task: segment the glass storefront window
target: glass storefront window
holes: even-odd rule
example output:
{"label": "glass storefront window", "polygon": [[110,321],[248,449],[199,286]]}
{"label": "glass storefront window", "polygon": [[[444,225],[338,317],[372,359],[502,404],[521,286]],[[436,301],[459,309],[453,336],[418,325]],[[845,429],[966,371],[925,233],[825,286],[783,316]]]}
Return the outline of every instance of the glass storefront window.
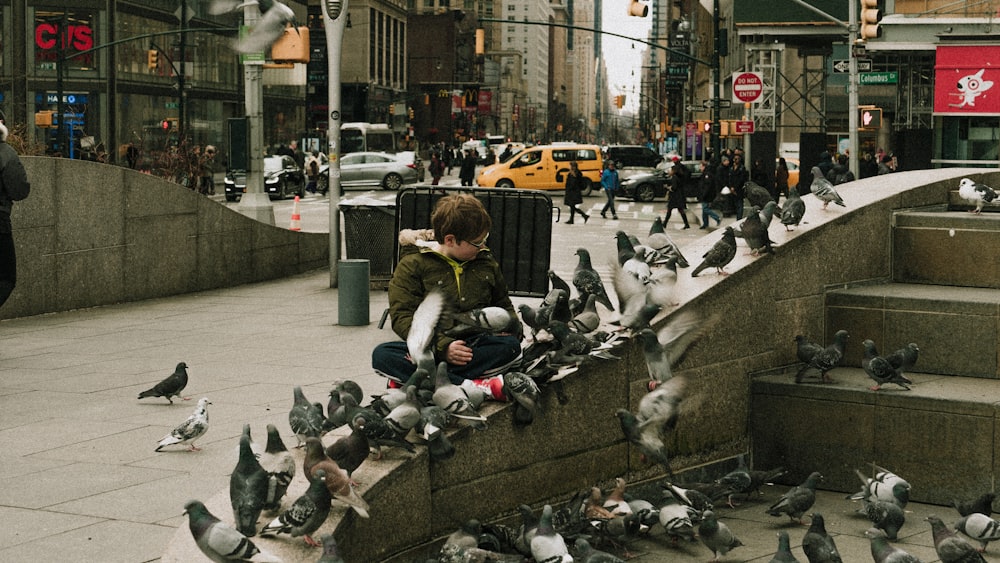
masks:
{"label": "glass storefront window", "polygon": [[937,145],[935,153],[940,155],[937,163],[943,167],[968,166],[979,166],[995,168],[1000,164],[1000,156],[997,151],[1000,146],[1000,116],[970,116],[966,117],[944,116],[936,118],[940,121],[939,133],[934,140]]}

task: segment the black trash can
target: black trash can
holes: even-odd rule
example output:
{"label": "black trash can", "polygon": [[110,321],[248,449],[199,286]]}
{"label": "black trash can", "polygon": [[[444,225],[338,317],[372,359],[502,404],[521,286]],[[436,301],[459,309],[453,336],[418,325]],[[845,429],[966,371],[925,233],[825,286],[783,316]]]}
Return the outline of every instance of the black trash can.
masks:
{"label": "black trash can", "polygon": [[396,206],[394,201],[385,201],[367,197],[343,199],[338,205],[344,220],[344,236],[347,259],[368,259],[370,267],[370,285],[374,288],[386,288],[392,275],[395,262],[394,255],[396,232]]}

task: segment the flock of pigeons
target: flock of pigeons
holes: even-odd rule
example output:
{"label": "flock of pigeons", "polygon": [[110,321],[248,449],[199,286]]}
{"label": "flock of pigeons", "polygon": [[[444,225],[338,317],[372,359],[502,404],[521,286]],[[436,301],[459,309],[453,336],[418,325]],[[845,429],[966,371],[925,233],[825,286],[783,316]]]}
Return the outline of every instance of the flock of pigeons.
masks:
{"label": "flock of pigeons", "polygon": [[[904,374],[914,366],[919,356],[920,349],[917,344],[912,342],[890,354],[883,357],[879,354],[875,342],[867,338],[862,344],[865,352],[860,365],[876,385],[869,388],[873,391],[879,391],[882,385],[892,383],[909,391],[913,382]],[[846,330],[840,330],[835,333],[833,342],[826,346],[811,342],[801,335],[795,337],[797,357],[803,364],[795,376],[795,383],[801,383],[807,378],[817,378],[824,383],[832,382],[827,373],[840,365],[843,358],[849,335]]]}

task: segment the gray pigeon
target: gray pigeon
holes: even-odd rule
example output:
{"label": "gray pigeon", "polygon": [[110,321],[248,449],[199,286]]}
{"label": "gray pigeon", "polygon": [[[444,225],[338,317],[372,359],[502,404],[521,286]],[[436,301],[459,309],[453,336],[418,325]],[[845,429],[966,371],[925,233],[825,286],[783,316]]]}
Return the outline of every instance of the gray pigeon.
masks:
{"label": "gray pigeon", "polygon": [[150,389],[139,393],[138,399],[150,397],[162,397],[167,398],[169,403],[172,404],[172,397],[176,396],[184,400],[190,400],[190,397],[183,397],[179,394],[186,386],[188,382],[187,366],[185,362],[181,362],[176,365],[174,372]]}
{"label": "gray pigeon", "polygon": [[1000,522],[986,515],[976,512],[963,517],[955,523],[956,530],[981,543],[982,547],[982,551],[986,551],[988,543],[1000,539]]}
{"label": "gray pigeon", "polygon": [[774,201],[768,201],[758,214],[761,222],[766,230],[767,229],[776,213],[780,214],[780,210]]}
{"label": "gray pigeon", "polygon": [[669,235],[665,231],[662,222],[658,216],[654,221],[645,244],[655,251],[655,256],[651,258],[655,263],[676,258],[676,267],[687,268],[690,264],[684,256],[680,248]]}
{"label": "gray pigeon", "polygon": [[596,296],[599,303],[612,311],[615,310],[609,298],[599,273],[593,268],[589,251],[583,248],[578,248],[575,253],[579,258],[577,266],[575,268],[572,282],[583,299],[592,294]]}
{"label": "gray pigeon", "polygon": [[623,434],[630,443],[636,446],[648,461],[661,464],[672,475],[665,442],[667,434],[673,431],[680,415],[680,407],[686,393],[687,376],[678,376],[658,385],[655,390],[645,395],[640,401],[637,411],[634,415],[626,409],[618,409],[616,412]]}
{"label": "gray pigeon", "polygon": [[252,27],[249,34],[239,40],[236,44],[236,51],[243,53],[252,53],[264,51],[280,38],[287,25],[295,23],[295,15],[291,8],[284,4],[275,0],[214,0],[209,8],[209,14],[216,15],[231,12],[249,5],[257,4],[261,17]]}
{"label": "gray pigeon", "polygon": [[249,425],[245,425],[243,434],[240,439],[240,449],[238,462],[230,477],[229,493],[234,515],[237,530],[248,537],[253,537],[257,530],[257,520],[264,507],[267,498],[269,485],[269,475],[262,467],[251,449],[248,429]]}
{"label": "gray pigeon", "polygon": [[418,385],[408,385],[405,389],[405,400],[394,408],[384,416],[385,423],[391,428],[395,435],[401,438],[406,436],[409,431],[416,426],[420,419],[420,409],[423,407],[418,398]]}
{"label": "gray pigeon", "polygon": [[787,473],[785,469],[780,467],[769,471],[757,470],[751,470],[746,466],[745,456],[741,454],[738,458],[738,467],[720,478],[718,482],[731,488],[732,492],[729,496],[729,507],[736,508],[731,499],[734,494],[742,494],[748,497],[755,492],[762,494],[759,488],[765,484],[773,484],[773,481]]}
{"label": "gray pigeon", "polygon": [[530,543],[531,554],[535,561],[562,562],[570,562],[574,559],[569,556],[569,552],[563,537],[553,528],[553,507],[547,503],[543,508],[535,534]]}
{"label": "gray pigeon", "polygon": [[479,538],[482,531],[482,524],[476,519],[470,519],[465,522],[456,530],[449,535],[445,540],[444,545],[457,545],[463,547],[477,547]]}
{"label": "gray pigeon", "polygon": [[558,275],[555,271],[551,269],[547,271],[547,276],[550,280],[552,289],[561,289],[565,291],[567,295],[571,295],[572,293],[570,286],[567,282]]}
{"label": "gray pigeon", "polygon": [[682,539],[688,541],[695,541],[695,531],[693,518],[695,514],[700,515],[700,513],[690,506],[685,505],[678,502],[667,502],[661,506],[657,513],[658,519],[668,538],[675,541]]}
{"label": "gray pigeon", "polygon": [[622,265],[622,270],[634,276],[643,283],[648,283],[652,275],[651,269],[649,265],[646,261],[646,252],[645,247],[639,247],[635,252],[633,256],[627,260]]}
{"label": "gray pigeon", "polygon": [[874,527],[884,531],[889,540],[896,540],[898,537],[898,533],[905,522],[905,515],[903,509],[897,504],[891,501],[881,500],[870,496],[867,498],[863,499],[863,507],[861,511],[873,523]]}
{"label": "gray pigeon", "polygon": [[796,352],[798,360],[803,363],[808,364],[816,354],[822,351],[824,347],[816,343],[811,342],[802,335],[797,335],[795,339],[797,346]]}
{"label": "gray pigeon", "polygon": [[914,366],[918,358],[919,352],[919,347],[914,343],[909,343],[908,345],[886,356],[886,359],[898,373],[902,376]]}
{"label": "gray pigeon", "polygon": [[725,266],[731,262],[736,256],[737,248],[735,238],[735,231],[731,226],[727,226],[721,239],[707,252],[703,256],[703,262],[691,272],[692,277],[697,277],[698,273],[710,267],[715,267],[720,275],[729,275],[725,270]]}
{"label": "gray pigeon", "polygon": [[822,480],[822,475],[818,472],[812,472],[803,483],[792,488],[777,501],[768,508],[767,513],[773,516],[787,515],[792,519],[803,525],[802,516],[814,505],[816,498],[815,492],[818,481]]}
{"label": "gray pigeon", "polygon": [[865,531],[865,536],[870,539],[872,556],[875,563],[922,563],[920,559],[890,544],[884,531],[875,528],[871,528]]}
{"label": "gray pigeon", "polygon": [[217,563],[227,563],[239,561],[247,561],[281,563],[281,559],[265,551],[260,550],[251,540],[233,528],[228,526],[211,514],[202,502],[195,500],[186,502],[184,512],[189,518],[189,527],[196,545],[208,558]]}
{"label": "gray pigeon", "polygon": [[582,563],[625,563],[625,560],[607,552],[598,550],[591,546],[587,539],[581,537],[576,539],[574,546],[576,552],[576,556],[573,560]]}
{"label": "gray pigeon", "polygon": [[800,198],[797,188],[790,188],[787,198],[781,212],[781,223],[785,225],[786,231],[790,230],[789,226],[798,226],[801,222],[804,216],[806,209],[805,202]]}
{"label": "gray pigeon", "polygon": [[810,563],[842,563],[843,561],[836,546],[834,539],[827,533],[823,516],[819,513],[813,513],[811,524],[802,541],[802,548],[809,562]]}
{"label": "gray pigeon", "polygon": [[790,542],[788,533],[785,531],[778,532],[778,550],[770,561],[770,563],[799,563],[792,553],[790,547]]}
{"label": "gray pigeon", "polygon": [[276,427],[272,424],[267,424],[267,431],[268,436],[265,450],[259,457],[259,462],[261,466],[268,475],[268,488],[264,508],[268,510],[277,510],[296,472],[296,462],[282,440]]}
{"label": "gray pigeon", "polygon": [[840,195],[835,190],[832,183],[826,179],[818,166],[814,166],[811,171],[813,178],[810,188],[811,193],[823,202],[823,209],[825,210],[831,202],[846,208],[846,206]]}
{"label": "gray pigeon", "polygon": [[840,365],[849,336],[847,331],[840,330],[835,333],[833,342],[811,358],[809,362],[798,371],[795,378],[795,383],[801,383],[805,377],[818,377],[823,382],[833,382],[826,373]]}
{"label": "gray pigeon", "polygon": [[478,414],[477,409],[464,389],[452,383],[448,375],[446,362],[440,362],[436,370],[435,383],[435,389],[431,399],[434,404],[458,419],[477,429],[485,429],[486,418]]}
{"label": "gray pigeon", "polygon": [[870,498],[896,503],[900,508],[905,508],[908,503],[911,486],[905,479],[886,469],[873,464],[876,474],[872,477],[867,477],[862,472],[855,470],[856,474],[862,482],[862,487],[861,491],[847,497],[853,500],[860,500]]}
{"label": "gray pigeon", "polygon": [[288,418],[291,429],[295,434],[298,440],[297,447],[301,447],[307,437],[320,437],[323,433],[324,419],[322,406],[314,405],[307,400],[300,386],[295,386],[293,390],[294,403],[289,413]]}
{"label": "gray pigeon", "polygon": [[906,390],[910,390],[909,385],[913,382],[896,370],[887,359],[879,356],[875,343],[869,339],[863,340],[864,356],[861,362],[861,366],[869,377],[877,384],[869,389],[875,391],[880,390],[882,385],[888,383],[892,383],[904,388]]}
{"label": "gray pigeon", "polygon": [[293,503],[290,507],[261,529],[260,535],[279,534],[288,534],[294,537],[303,537],[304,542],[313,547],[321,545],[310,536],[324,524],[331,510],[331,497],[325,482],[326,475],[324,470],[320,469],[314,473],[315,478],[310,484],[306,492]]}
{"label": "gray pigeon", "polygon": [[[406,434],[397,432],[394,425],[389,423],[382,417],[369,408],[357,407],[349,411],[348,423],[351,428],[358,430],[365,434],[375,451],[375,459],[381,459],[381,446],[400,447],[411,453],[415,452],[415,447],[402,436]],[[417,419],[412,421],[414,425],[419,418],[419,412]],[[400,415],[405,418],[405,414]]]}
{"label": "gray pigeon", "polygon": [[568,323],[571,329],[577,332],[586,334],[594,331],[600,326],[600,317],[596,308],[597,297],[594,295],[588,295],[582,311],[574,316]]}
{"label": "gray pigeon", "polygon": [[744,189],[747,199],[751,205],[759,209],[763,209],[767,203],[774,201],[770,193],[767,189],[752,181],[747,181],[744,185]]}
{"label": "gray pigeon", "polygon": [[993,512],[993,503],[997,495],[992,492],[987,492],[971,501],[965,501],[953,500],[952,504],[961,516],[967,516],[974,513],[979,513],[987,516],[991,516]]}
{"label": "gray pigeon", "polygon": [[617,322],[623,327],[636,331],[649,327],[652,320],[661,310],[673,304],[672,297],[677,278],[672,272],[659,272],[651,278],[650,283],[643,283],[637,278],[616,265],[612,265],[613,277],[613,288],[617,296],[621,315]]}
{"label": "gray pigeon", "polygon": [[211,404],[208,399],[203,397],[199,401],[193,413],[182,423],[176,427],[167,435],[160,440],[155,451],[160,451],[163,447],[171,445],[178,445],[189,444],[189,451],[200,451],[200,448],[195,446],[195,441],[207,432],[209,425],[207,406]]}
{"label": "gray pigeon", "polygon": [[767,227],[762,224],[758,209],[755,205],[751,210],[747,217],[740,226],[740,231],[734,231],[735,235],[744,239],[750,249],[750,254],[757,256],[764,252],[772,254],[774,253],[773,247],[767,231]]}
{"label": "gray pigeon", "polygon": [[715,556],[713,561],[718,561],[720,557],[725,555],[731,550],[744,545],[728,527],[725,523],[718,521],[713,511],[709,510],[703,513],[701,522],[699,523],[698,530],[699,538],[705,546],[711,550]]}
{"label": "gray pigeon", "polygon": [[703,321],[700,316],[691,311],[683,311],[670,315],[658,332],[654,333],[652,329],[646,328],[639,332],[639,337],[651,380],[650,390],[672,378],[672,366],[676,365],[690,346],[704,334],[712,323]]}
{"label": "gray pigeon", "polygon": [[344,559],[340,556],[335,536],[332,534],[328,534],[322,538],[323,550],[323,554],[317,563],[345,563]]}
{"label": "gray pigeon", "polygon": [[444,430],[451,420],[451,415],[436,404],[421,408],[421,420],[414,429],[427,443],[428,453],[432,461],[444,461],[454,456],[455,449]]}
{"label": "gray pigeon", "polygon": [[989,203],[997,199],[998,195],[997,191],[987,185],[975,182],[968,178],[963,178],[960,182],[958,190],[960,197],[976,205],[975,209],[968,211],[971,213],[980,214],[985,203]]}
{"label": "gray pigeon", "polygon": [[942,563],[986,563],[985,557],[968,541],[949,529],[940,518],[932,515],[925,518],[931,526],[935,549]]}

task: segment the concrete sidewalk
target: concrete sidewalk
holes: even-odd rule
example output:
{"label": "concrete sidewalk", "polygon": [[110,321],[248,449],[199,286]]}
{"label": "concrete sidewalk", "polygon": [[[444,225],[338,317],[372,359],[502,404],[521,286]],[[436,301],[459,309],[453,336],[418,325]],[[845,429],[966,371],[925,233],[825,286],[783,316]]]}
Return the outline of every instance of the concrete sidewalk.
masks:
{"label": "concrete sidewalk", "polygon": [[[370,352],[377,343],[394,338],[390,330],[376,327],[388,300],[383,290],[370,293],[370,325],[358,327],[338,326],[337,290],[329,288],[329,272],[323,270],[289,279],[133,303],[2,321],[0,325],[0,480],[0,560],[7,562],[62,561],[135,562],[156,561],[179,526],[186,525],[182,504],[192,498],[205,500],[228,488],[228,476],[236,462],[237,440],[244,423],[251,423],[255,440],[263,442],[265,424],[276,424],[289,447],[295,443],[286,424],[294,385],[301,385],[307,398],[325,404],[332,381],[351,378],[371,394],[383,389],[383,380],[370,371]],[[615,256],[613,232],[621,228],[644,236],[655,212],[663,213],[663,201],[654,205],[621,203],[618,221],[604,221],[596,214],[587,225],[554,224],[552,267],[564,277],[571,278],[576,246],[590,246],[598,269]],[[760,501],[741,511],[721,510],[738,534],[752,548],[735,551],[725,561],[770,560],[760,554],[774,551],[775,533],[785,522],[764,515]],[[210,398],[210,428],[199,444],[204,450],[153,452],[158,440],[189,415],[202,396]],[[190,381],[184,393],[193,401],[137,400],[136,395],[170,374],[179,361],[187,362]],[[828,529],[853,536],[851,561],[868,561],[863,521],[849,514],[850,506],[827,510]],[[949,523],[954,515],[952,508],[913,507],[903,535],[925,549],[911,549],[926,562],[937,560],[929,549],[929,527],[919,518],[934,510]],[[653,540],[638,548],[644,561],[694,561],[710,557],[702,546],[674,547]],[[695,229],[670,231],[683,247],[707,234]],[[804,532],[792,527],[792,543],[796,546]],[[586,205],[603,205],[603,198],[590,197]]]}

